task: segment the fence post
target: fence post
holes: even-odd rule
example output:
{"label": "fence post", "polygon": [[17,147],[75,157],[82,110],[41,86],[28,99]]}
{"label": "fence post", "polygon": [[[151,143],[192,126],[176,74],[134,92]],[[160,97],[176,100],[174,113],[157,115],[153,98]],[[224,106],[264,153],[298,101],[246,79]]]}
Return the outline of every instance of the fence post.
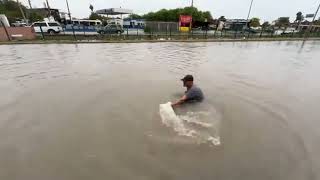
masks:
{"label": "fence post", "polygon": [[259,38],[262,38],[262,33],[263,35],[264,28],[262,28],[260,34]]}
{"label": "fence post", "polygon": [[170,41],[172,37],[171,38],[172,33],[171,30],[171,25],[169,31],[170,29]]}
{"label": "fence post", "polygon": [[7,36],[9,42],[10,40],[11,42],[11,38],[8,32],[6,27],[2,21],[0,19],[1,24],[3,27]]}
{"label": "fence post", "polygon": [[168,39],[168,24],[166,24],[166,39]]}
{"label": "fence post", "polygon": [[138,28],[136,28],[137,30],[137,40],[139,37]]}
{"label": "fence post", "polygon": [[126,32],[127,32],[126,36],[127,34],[127,40],[129,37],[128,30],[128,26]]}
{"label": "fence post", "polygon": [[45,40],[45,38],[43,30],[41,25],[40,24],[40,29],[42,37],[42,40]]}
{"label": "fence post", "polygon": [[206,30],[205,39],[207,39],[207,35],[208,31],[206,27]]}

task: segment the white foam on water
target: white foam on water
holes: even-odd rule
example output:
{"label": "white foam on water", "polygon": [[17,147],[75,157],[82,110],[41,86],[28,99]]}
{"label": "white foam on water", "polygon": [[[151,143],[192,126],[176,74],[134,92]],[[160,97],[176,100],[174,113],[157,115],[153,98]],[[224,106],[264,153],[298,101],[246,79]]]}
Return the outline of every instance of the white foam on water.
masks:
{"label": "white foam on water", "polygon": [[203,113],[206,114],[210,114],[206,112],[197,112],[199,113],[191,112],[187,112],[187,113],[188,114],[184,115],[177,116],[184,121],[186,121],[188,123],[194,124],[205,128],[209,128],[213,126],[213,124],[199,121],[198,115]]}
{"label": "white foam on water", "polygon": [[190,130],[185,127],[182,121],[176,114],[173,109],[171,105],[171,102],[169,102],[165,104],[160,104],[160,110],[159,110],[162,121],[162,123],[169,127],[172,127],[179,135],[186,136],[192,136],[196,133],[195,132],[194,130]]}
{"label": "white foam on water", "polygon": [[[218,134],[217,128],[219,128],[217,124],[213,123],[204,122],[200,121],[202,115],[203,116],[207,116],[207,117],[211,115],[210,112],[187,112],[185,115],[177,116],[173,109],[171,105],[171,102],[167,102],[169,103],[159,105],[159,111],[162,122],[164,124],[168,127],[173,128],[175,132],[176,132],[181,136],[185,136],[194,138],[197,142],[201,143],[205,143],[208,142],[213,144],[214,145],[219,145],[221,144],[219,135]],[[205,130],[200,130],[196,128],[189,127],[189,124],[192,124],[207,129]]]}

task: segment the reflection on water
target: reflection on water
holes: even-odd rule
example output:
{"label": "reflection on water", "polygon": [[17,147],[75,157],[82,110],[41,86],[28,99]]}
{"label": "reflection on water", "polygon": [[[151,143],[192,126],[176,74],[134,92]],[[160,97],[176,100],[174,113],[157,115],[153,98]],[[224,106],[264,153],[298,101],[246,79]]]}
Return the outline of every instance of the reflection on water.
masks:
{"label": "reflection on water", "polygon": [[[97,44],[61,45],[22,45],[0,46],[0,178],[8,180],[25,179],[102,179],[236,179],[315,180],[320,178],[320,161],[317,154],[320,150],[318,125],[319,113],[318,109],[320,84],[318,79],[320,66],[320,42],[301,42],[186,43]],[[180,135],[163,125],[159,113],[159,104],[175,100],[185,91],[179,79],[186,74],[195,74],[196,84],[202,88],[206,97],[206,103],[213,107],[218,115],[194,114],[189,110],[179,115],[186,127],[202,133],[203,137],[217,133],[222,145],[212,147],[209,143],[198,143]],[[207,121],[202,117],[219,117],[221,121]]]}

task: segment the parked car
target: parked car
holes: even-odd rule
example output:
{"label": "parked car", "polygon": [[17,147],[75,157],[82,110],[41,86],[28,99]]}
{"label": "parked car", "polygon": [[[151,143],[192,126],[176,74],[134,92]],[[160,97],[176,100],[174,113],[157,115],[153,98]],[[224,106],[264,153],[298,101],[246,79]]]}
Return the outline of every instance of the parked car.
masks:
{"label": "parked car", "polygon": [[282,36],[284,34],[288,34],[297,33],[300,31],[295,29],[297,28],[286,28],[285,31],[282,32]]}
{"label": "parked car", "polygon": [[123,28],[119,25],[117,25],[111,24],[113,25],[108,25],[100,28],[96,31],[100,34],[120,34],[124,32]]}
{"label": "parked car", "polygon": [[294,28],[288,28],[284,29],[279,29],[274,32],[275,35],[284,35],[288,34],[299,33],[299,30],[297,30]]}
{"label": "parked car", "polygon": [[21,21],[17,21],[11,24],[13,27],[26,27],[27,25],[27,24]]}
{"label": "parked car", "polygon": [[42,32],[52,34],[60,33],[63,30],[61,26],[58,22],[36,22],[32,24],[32,26],[34,29],[36,33],[41,33],[41,28],[42,30]]}

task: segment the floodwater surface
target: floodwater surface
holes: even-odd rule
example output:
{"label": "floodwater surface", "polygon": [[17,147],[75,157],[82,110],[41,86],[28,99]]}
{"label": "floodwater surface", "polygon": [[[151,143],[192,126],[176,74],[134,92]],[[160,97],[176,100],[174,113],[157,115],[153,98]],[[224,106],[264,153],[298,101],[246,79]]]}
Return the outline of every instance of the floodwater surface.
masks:
{"label": "floodwater surface", "polygon": [[[320,81],[320,42],[246,42],[224,43],[152,43],[130,44],[92,44],[4,45],[0,46],[0,180],[85,180],[89,179],[172,180],[230,180],[234,179],[255,180],[320,180],[320,121]],[[202,88],[205,95],[205,103],[215,112],[200,111],[213,119],[200,124],[202,115],[191,117],[195,112],[188,112],[180,117],[186,128],[191,128],[203,136],[185,136],[163,121],[159,113],[159,104],[177,100],[185,91],[180,80],[185,74],[193,74],[197,85]],[[219,143],[210,143],[211,137],[219,140]]]}

